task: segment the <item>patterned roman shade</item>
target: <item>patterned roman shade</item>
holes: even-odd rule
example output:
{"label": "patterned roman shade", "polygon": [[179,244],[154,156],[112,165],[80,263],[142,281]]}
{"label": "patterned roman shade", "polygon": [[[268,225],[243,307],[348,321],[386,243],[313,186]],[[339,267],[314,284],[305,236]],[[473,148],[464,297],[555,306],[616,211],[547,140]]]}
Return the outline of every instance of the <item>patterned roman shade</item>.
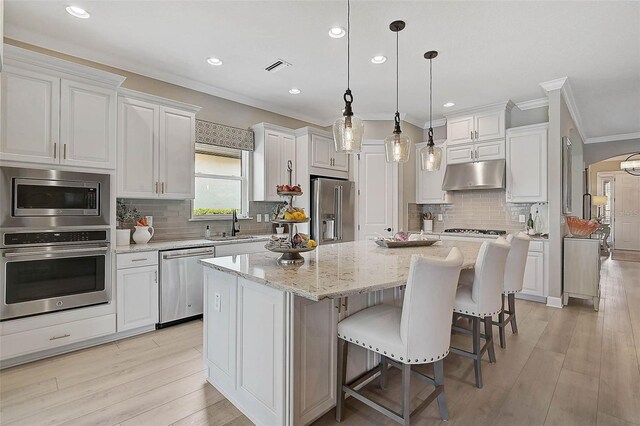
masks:
{"label": "patterned roman shade", "polygon": [[196,119],[195,130],[195,138],[197,144],[205,144],[250,151],[254,151],[254,134],[252,130],[241,129],[211,122]]}

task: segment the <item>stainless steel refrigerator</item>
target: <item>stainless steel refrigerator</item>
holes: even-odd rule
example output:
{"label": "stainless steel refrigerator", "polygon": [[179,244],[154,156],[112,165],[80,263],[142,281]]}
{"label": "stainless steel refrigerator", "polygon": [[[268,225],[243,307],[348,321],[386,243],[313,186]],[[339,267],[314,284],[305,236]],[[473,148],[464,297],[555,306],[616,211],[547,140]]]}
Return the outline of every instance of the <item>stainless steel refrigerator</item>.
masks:
{"label": "stainless steel refrigerator", "polygon": [[324,178],[314,178],[312,182],[311,213],[311,237],[321,245],[351,241],[355,240],[355,182]]}

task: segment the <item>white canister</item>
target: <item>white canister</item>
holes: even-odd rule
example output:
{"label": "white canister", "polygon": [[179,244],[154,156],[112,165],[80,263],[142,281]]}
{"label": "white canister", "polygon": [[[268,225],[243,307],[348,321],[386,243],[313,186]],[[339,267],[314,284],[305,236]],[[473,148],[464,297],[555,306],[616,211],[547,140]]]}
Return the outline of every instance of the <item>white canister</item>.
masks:
{"label": "white canister", "polygon": [[133,239],[136,244],[145,244],[154,236],[154,231],[153,227],[147,226],[135,226],[135,231],[133,235]]}
{"label": "white canister", "polygon": [[131,230],[129,229],[116,229],[116,245],[119,246],[130,245]]}
{"label": "white canister", "polygon": [[429,219],[430,220],[425,219],[424,221],[423,219],[423,231],[429,233],[433,232],[433,220]]}

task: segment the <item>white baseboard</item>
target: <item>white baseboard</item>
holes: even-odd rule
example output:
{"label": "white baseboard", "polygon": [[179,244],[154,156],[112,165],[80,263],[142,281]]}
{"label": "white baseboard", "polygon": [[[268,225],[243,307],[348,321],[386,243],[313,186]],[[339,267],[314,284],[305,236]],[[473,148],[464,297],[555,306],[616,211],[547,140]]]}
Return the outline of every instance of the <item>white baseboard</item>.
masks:
{"label": "white baseboard", "polygon": [[541,303],[547,303],[547,297],[541,296],[532,295],[521,292],[517,292],[519,293],[515,293],[515,298],[518,299],[526,300]]}
{"label": "white baseboard", "polygon": [[545,304],[549,307],[559,308],[563,308],[562,297],[554,297],[548,296],[547,299],[547,304]]}

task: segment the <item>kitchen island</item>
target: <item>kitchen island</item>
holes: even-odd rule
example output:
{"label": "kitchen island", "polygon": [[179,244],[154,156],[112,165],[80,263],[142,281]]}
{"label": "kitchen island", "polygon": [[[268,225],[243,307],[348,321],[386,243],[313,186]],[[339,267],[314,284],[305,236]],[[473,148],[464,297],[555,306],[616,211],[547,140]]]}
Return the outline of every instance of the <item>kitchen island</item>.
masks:
{"label": "kitchen island", "polygon": [[[336,401],[336,366],[337,322],[364,308],[381,303],[401,304],[412,254],[444,258],[454,245],[462,251],[464,258],[463,268],[473,268],[480,246],[477,242],[443,241],[429,247],[387,249],[379,247],[371,240],[318,246],[316,251],[303,254],[306,263],[298,265],[281,265],[276,262],[279,254],[268,252],[200,260],[205,269],[204,338],[204,359],[210,382],[257,425],[298,425],[309,424],[334,406]],[[350,354],[346,380],[351,380],[378,364],[377,356],[364,348],[353,348]]]}

